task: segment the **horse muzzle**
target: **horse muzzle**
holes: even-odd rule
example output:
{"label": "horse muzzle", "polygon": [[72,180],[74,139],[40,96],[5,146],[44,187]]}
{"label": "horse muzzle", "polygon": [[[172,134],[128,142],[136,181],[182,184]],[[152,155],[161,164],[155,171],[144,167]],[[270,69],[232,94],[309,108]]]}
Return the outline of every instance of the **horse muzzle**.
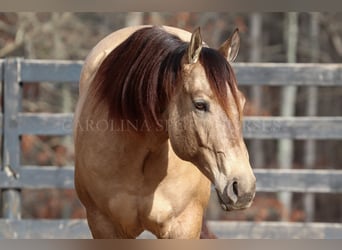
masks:
{"label": "horse muzzle", "polygon": [[239,183],[240,182],[234,180],[234,181],[229,182],[224,189],[222,193],[216,188],[218,199],[223,210],[227,211],[238,210],[244,209],[250,207],[254,198],[255,194],[255,181],[248,187],[246,189],[246,185],[243,185]]}

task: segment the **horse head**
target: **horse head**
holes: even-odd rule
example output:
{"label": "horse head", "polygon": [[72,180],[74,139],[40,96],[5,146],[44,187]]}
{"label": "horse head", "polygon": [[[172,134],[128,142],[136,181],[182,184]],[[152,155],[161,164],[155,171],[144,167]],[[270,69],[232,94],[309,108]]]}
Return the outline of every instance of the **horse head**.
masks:
{"label": "horse head", "polygon": [[249,156],[242,135],[242,112],[245,100],[237,88],[236,78],[230,64],[236,58],[239,48],[240,39],[237,29],[221,46],[218,51],[207,47],[203,44],[199,28],[193,32],[189,45],[181,61],[181,72],[176,89],[169,103],[167,111],[168,129],[168,135],[173,149],[180,158],[192,162],[213,184],[217,192],[221,205],[224,210],[242,209],[250,206],[255,194],[256,179],[249,163]]}

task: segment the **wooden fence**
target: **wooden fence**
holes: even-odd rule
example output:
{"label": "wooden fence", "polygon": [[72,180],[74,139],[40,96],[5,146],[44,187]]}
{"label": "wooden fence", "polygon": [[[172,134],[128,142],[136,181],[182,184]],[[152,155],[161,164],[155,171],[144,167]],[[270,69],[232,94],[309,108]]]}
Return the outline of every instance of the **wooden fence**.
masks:
{"label": "wooden fence", "polygon": [[[73,114],[29,113],[21,113],[21,98],[22,86],[26,83],[49,82],[78,82],[82,63],[81,61],[68,61],[26,60],[18,58],[0,60],[0,80],[2,88],[3,111],[0,115],[0,128],[3,144],[2,157],[3,161],[0,173],[0,188],[2,192],[2,217],[0,221],[0,238],[86,238],[90,236],[86,220],[37,220],[21,219],[21,189],[64,188],[73,188],[73,167],[55,167],[21,166],[20,159],[20,135],[25,134],[54,135],[71,135]],[[264,85],[281,86],[285,85],[310,86],[342,86],[342,65],[334,64],[308,64],[238,63],[234,65],[240,85]],[[279,139],[283,138],[302,139],[342,139],[342,117],[246,117],[244,123],[244,138]],[[246,222],[231,222],[209,221],[209,226],[219,237],[226,238],[342,238],[342,223],[332,223]],[[257,191],[270,192],[283,191],[313,193],[342,193],[342,170],[313,170],[255,169],[257,180]],[[150,237],[149,234],[143,234],[141,238]]]}

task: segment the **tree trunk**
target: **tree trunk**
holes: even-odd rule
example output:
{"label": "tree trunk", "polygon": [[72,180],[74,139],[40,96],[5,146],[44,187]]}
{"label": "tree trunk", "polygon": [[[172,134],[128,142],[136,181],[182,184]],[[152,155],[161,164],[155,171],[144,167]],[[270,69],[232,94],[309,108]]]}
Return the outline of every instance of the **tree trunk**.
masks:
{"label": "tree trunk", "polygon": [[[295,63],[296,61],[297,44],[298,36],[298,14],[294,12],[289,12],[287,15],[287,20],[286,24],[288,33],[287,34],[287,63]],[[296,95],[297,91],[297,87],[293,86],[287,86],[283,87],[281,95],[281,105],[280,116],[294,116],[295,114]],[[292,139],[281,139],[278,144],[278,164],[281,169],[287,169],[292,168],[294,148],[294,144]],[[282,215],[282,220],[287,221],[289,220],[291,211],[292,203],[292,193],[288,192],[280,192],[278,195],[279,200],[282,202],[284,209]]]}
{"label": "tree trunk", "polygon": [[[262,48],[262,17],[260,13],[253,13],[250,17],[250,62],[261,62]],[[263,146],[262,140],[256,139],[251,141],[250,146],[251,160],[253,167],[258,168],[264,167],[264,163]],[[251,100],[259,114],[262,107],[262,88],[259,86],[252,86],[251,89]]]}
{"label": "tree trunk", "polygon": [[[311,62],[318,62],[319,54],[319,17],[318,13],[311,13],[311,19],[310,28]],[[307,116],[315,116],[317,113],[317,102],[318,94],[317,87],[313,86],[309,86],[307,89],[307,95],[306,112]],[[315,141],[311,139],[306,141],[304,151],[305,149],[305,157],[304,159],[306,168],[310,169],[314,168],[316,157],[315,158],[316,145]],[[305,220],[309,222],[313,221],[314,217],[314,194],[305,194],[304,201],[304,207],[306,215]]]}
{"label": "tree trunk", "polygon": [[[54,12],[52,15],[52,24],[56,32],[53,32],[53,40],[54,50],[53,54],[55,59],[67,59],[67,50],[62,40],[61,33],[56,31],[60,30],[60,26],[63,21],[64,15],[66,14],[62,14]],[[71,88],[70,84],[66,83],[64,83],[61,88],[61,94],[62,110],[60,110],[64,113],[68,113],[73,112],[72,101]],[[74,147],[73,146],[72,136],[67,136],[62,139],[61,143],[67,148],[67,152],[72,152]],[[73,164],[70,162],[66,162],[66,164]]]}

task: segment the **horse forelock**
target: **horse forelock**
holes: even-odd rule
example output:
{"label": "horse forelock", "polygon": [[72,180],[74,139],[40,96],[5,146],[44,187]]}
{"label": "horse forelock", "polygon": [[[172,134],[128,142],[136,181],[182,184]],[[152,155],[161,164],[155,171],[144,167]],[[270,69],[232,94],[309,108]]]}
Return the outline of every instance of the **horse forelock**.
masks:
{"label": "horse forelock", "polygon": [[[97,71],[90,89],[90,94],[93,95],[94,107],[97,107],[99,103],[104,103],[108,110],[108,118],[115,120],[126,120],[135,123],[145,123],[151,126],[156,126],[160,125],[160,116],[167,107],[169,101],[173,95],[181,76],[181,62],[188,45],[188,43],[158,27],[149,27],[138,30],[134,33],[111,52],[104,60]],[[203,48],[200,57],[200,62],[204,68],[211,88],[214,94],[217,98],[220,104],[229,115],[227,89],[230,88],[235,100],[237,101],[237,92],[235,76],[230,65],[220,53],[210,48]]]}
{"label": "horse forelock", "polygon": [[209,48],[203,48],[201,52],[199,60],[205,70],[206,76],[210,85],[211,89],[216,97],[219,103],[229,117],[231,115],[230,111],[232,107],[229,105],[229,101],[228,92],[230,91],[234,99],[235,104],[239,114],[239,120],[242,114],[242,108],[239,99],[238,89],[237,86],[237,82],[234,71],[229,63],[222,54],[213,49]]}

